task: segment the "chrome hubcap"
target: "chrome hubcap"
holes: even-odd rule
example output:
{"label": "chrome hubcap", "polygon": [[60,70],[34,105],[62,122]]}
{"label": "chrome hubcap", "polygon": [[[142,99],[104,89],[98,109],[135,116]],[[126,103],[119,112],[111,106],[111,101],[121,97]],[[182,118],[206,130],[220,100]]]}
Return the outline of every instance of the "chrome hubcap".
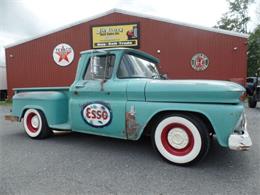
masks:
{"label": "chrome hubcap", "polygon": [[36,115],[32,117],[31,122],[33,128],[38,128],[39,126],[39,119],[37,115]]}
{"label": "chrome hubcap", "polygon": [[188,135],[185,130],[184,130],[180,128],[174,128],[170,130],[167,137],[168,142],[172,147],[177,149],[181,149],[185,148],[188,144],[189,143],[189,139]]}

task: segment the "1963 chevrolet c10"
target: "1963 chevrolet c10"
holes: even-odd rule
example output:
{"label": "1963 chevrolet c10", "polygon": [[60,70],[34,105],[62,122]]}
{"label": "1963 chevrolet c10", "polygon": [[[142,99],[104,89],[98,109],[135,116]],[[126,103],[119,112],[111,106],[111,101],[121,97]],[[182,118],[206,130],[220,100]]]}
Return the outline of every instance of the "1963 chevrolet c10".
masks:
{"label": "1963 chevrolet c10", "polygon": [[252,143],[248,133],[244,106],[240,99],[244,92],[244,88],[237,84],[225,81],[197,80],[168,80],[158,72],[157,65],[160,60],[139,50],[118,48],[116,49],[92,50],[82,52],[77,71],[75,80],[70,87],[42,88],[24,88],[14,89],[12,115],[5,117],[10,120],[22,121],[26,132],[29,137],[36,139],[46,138],[53,133],[51,129],[60,130],[67,130],[131,140],[137,140],[144,134],[150,135],[155,148],[164,159],[172,163],[180,165],[190,165],[206,156],[210,146],[210,136],[215,135],[218,142],[221,146],[236,150],[248,150]]}

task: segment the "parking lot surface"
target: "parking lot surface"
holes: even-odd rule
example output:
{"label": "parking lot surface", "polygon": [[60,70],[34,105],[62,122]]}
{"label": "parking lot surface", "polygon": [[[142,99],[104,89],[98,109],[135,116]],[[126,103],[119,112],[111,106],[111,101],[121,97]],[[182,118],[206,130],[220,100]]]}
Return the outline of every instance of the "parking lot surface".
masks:
{"label": "parking lot surface", "polygon": [[143,138],[139,141],[127,141],[77,133],[61,133],[44,140],[32,140],[25,133],[21,124],[8,122],[3,119],[4,115],[9,113],[10,107],[0,106],[0,195],[11,194],[90,194],[202,194],[260,194],[260,105],[255,109],[251,109],[247,108],[248,128],[253,142],[253,146],[249,151],[243,152],[232,151],[226,148],[220,147],[217,142],[213,140],[212,146],[207,157],[202,161],[196,165],[191,167],[183,167],[172,165],[162,160],[154,151],[150,142],[149,138]]}

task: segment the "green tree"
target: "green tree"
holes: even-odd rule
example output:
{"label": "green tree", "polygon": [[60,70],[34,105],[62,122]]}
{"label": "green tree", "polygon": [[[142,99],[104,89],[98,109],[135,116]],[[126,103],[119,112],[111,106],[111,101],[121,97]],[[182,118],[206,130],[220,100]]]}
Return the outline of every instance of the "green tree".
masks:
{"label": "green tree", "polygon": [[256,69],[260,67],[260,24],[259,24],[253,33],[250,34],[248,41],[248,76],[254,76]]}
{"label": "green tree", "polygon": [[247,33],[247,23],[249,22],[250,18],[248,14],[248,8],[249,4],[253,2],[253,0],[227,0],[227,1],[229,4],[229,11],[223,14],[223,15],[219,21],[218,21],[216,26],[213,27],[223,29],[227,30],[230,30],[243,33]]}

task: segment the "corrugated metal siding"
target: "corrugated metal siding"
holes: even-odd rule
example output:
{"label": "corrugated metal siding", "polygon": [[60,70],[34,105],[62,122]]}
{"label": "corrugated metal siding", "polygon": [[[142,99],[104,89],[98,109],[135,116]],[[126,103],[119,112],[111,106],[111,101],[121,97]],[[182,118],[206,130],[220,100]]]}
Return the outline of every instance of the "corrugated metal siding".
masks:
{"label": "corrugated metal siding", "polygon": [[[69,85],[73,82],[77,66],[80,51],[90,49],[91,42],[90,29],[91,25],[98,25],[137,22],[140,22],[140,31],[141,35],[140,44],[140,49],[160,58],[161,62],[160,64],[163,72],[168,74],[169,78],[174,79],[205,79],[232,80],[244,83],[246,75],[246,60],[247,40],[244,38],[216,33],[169,23],[117,13],[115,13],[102,17],[40,38],[6,49],[6,56],[8,79],[9,95],[12,94],[11,89],[17,87],[61,86],[65,86]],[[56,64],[52,57],[52,53],[55,46],[61,43],[67,43],[73,47],[75,54],[74,60],[68,67],[61,67]],[[205,71],[197,72],[193,69],[190,64],[192,56],[199,52],[203,52],[209,57],[209,66]],[[158,49],[162,52],[160,54],[156,53]],[[238,48],[235,52],[234,47]],[[9,57],[13,54],[13,58]]]}

